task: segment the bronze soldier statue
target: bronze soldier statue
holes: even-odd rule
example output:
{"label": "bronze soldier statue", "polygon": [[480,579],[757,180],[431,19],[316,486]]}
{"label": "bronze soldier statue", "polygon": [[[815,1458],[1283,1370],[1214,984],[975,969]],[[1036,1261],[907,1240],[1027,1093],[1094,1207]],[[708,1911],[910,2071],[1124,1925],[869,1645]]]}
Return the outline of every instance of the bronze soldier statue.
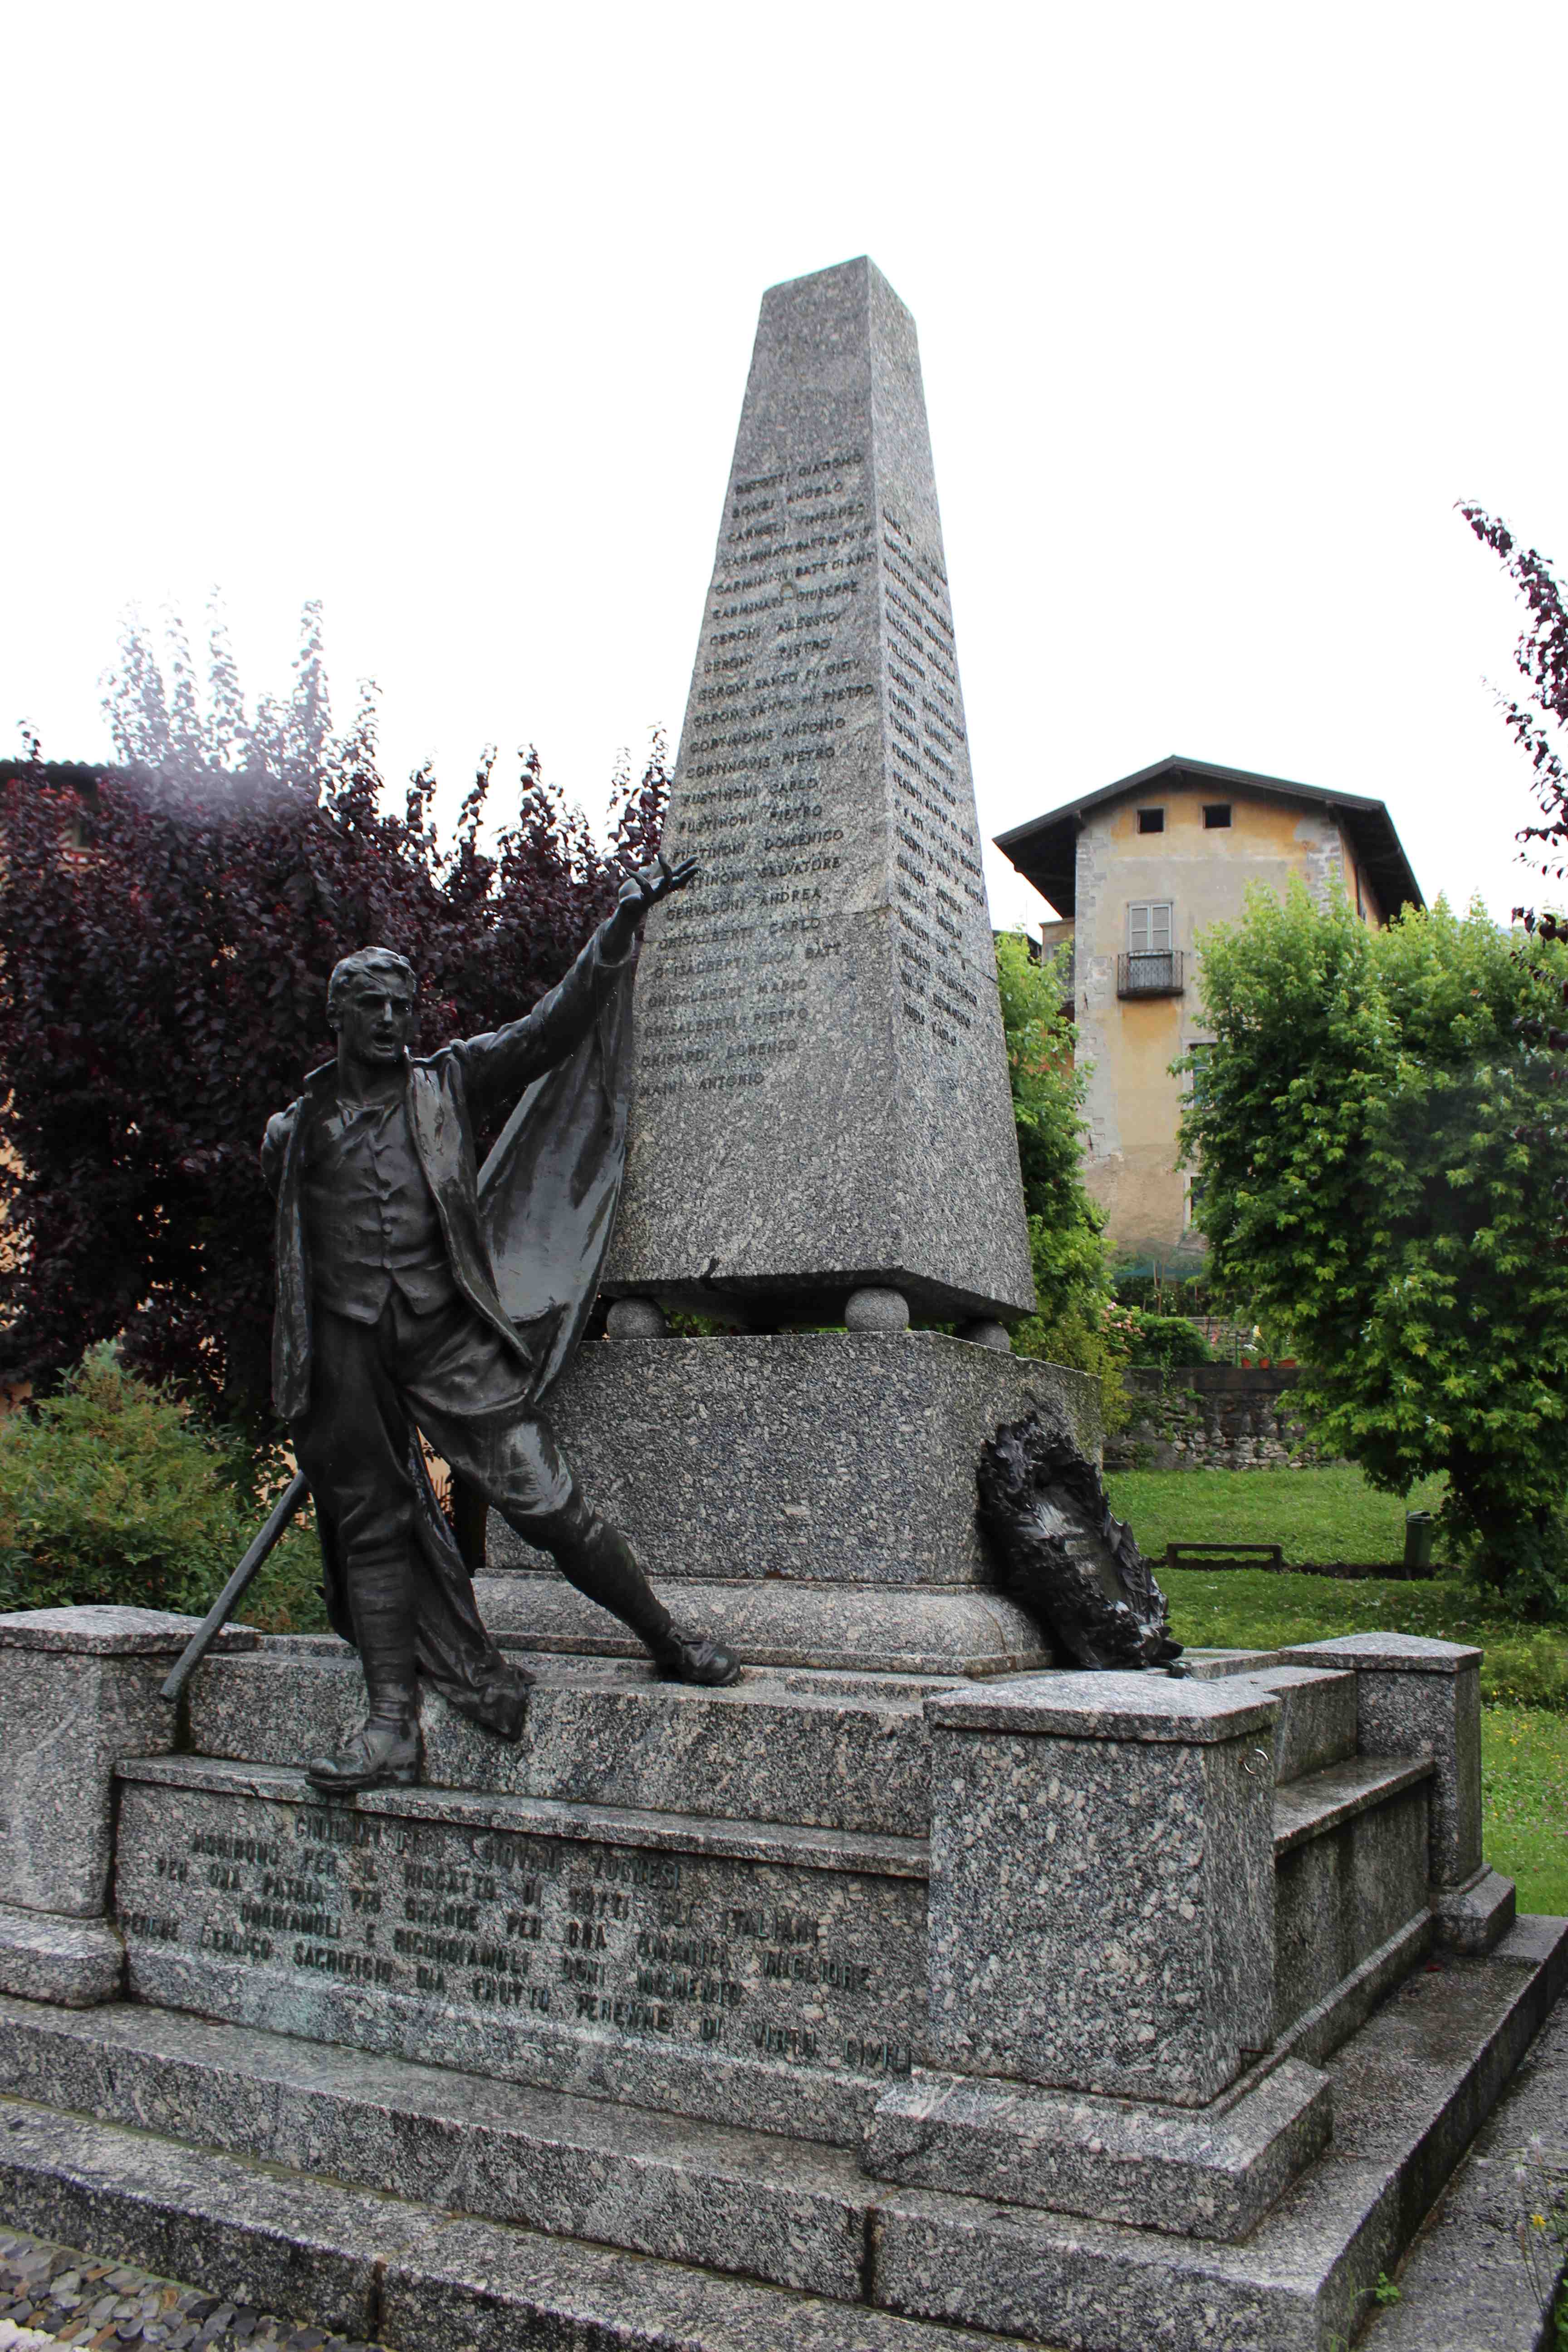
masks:
{"label": "bronze soldier statue", "polygon": [[[468,1568],[433,1497],[416,1433],[529,1543],[549,1553],[571,1583],[632,1629],[667,1675],[708,1685],[732,1682],[740,1669],[727,1650],[673,1623],[624,1537],[592,1512],[540,1406],[542,1397],[572,1352],[591,1308],[624,1168],[630,994],[643,917],[696,870],[663,860],[635,874],[564,979],[519,1021],[411,1060],[416,977],[404,957],[374,946],[341,961],[331,976],[327,1009],[338,1052],[267,1129],[262,1165],[278,1201],[278,1301],[274,1337],[274,1390],[317,1508],[331,1622],[361,1654],[369,1711],[333,1754],[311,1760],[308,1777],[320,1790],[347,1792],[416,1780],[420,1763],[416,1675],[502,1738],[521,1737],[528,1676],[498,1650],[479,1619]],[[477,1170],[473,1111],[517,1104],[481,1175]]]}

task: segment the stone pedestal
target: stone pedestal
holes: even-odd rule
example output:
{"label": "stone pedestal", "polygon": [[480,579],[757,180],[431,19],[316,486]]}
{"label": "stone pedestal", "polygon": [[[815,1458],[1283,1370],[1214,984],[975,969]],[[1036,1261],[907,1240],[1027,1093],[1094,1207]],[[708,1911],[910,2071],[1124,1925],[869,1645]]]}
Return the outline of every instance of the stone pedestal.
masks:
{"label": "stone pedestal", "polygon": [[1252,1676],[1192,1681],[1148,1672],[1034,1675],[931,1695],[923,1706],[931,1743],[929,2010],[922,2065],[883,2094],[862,2137],[861,2166],[876,2179],[1208,2239],[1239,2242],[1330,2139],[1331,2087],[1319,2069],[1287,2058],[1247,2067],[1273,2039],[1275,1723],[1281,1703]]}
{"label": "stone pedestal", "polygon": [[1394,1633],[1368,1632],[1281,1651],[1281,1658],[1302,1665],[1350,1668],[1356,1674],[1358,1748],[1365,1756],[1430,1756],[1435,1766],[1430,1790],[1428,1874],[1435,1922],[1442,1940],[1463,1951],[1489,1950],[1514,1924],[1513,1884],[1487,1867],[1482,1858],[1479,1667],[1483,1653],[1476,1647]]}
{"label": "stone pedestal", "polygon": [[[108,1919],[112,1849],[111,1790],[114,1769],[122,1759],[165,1754],[174,1744],[177,1709],[159,1695],[171,1664],[196,1629],[195,1618],[135,1608],[84,1605],[0,1615],[0,1990],[79,2006],[112,1998],[120,1989],[124,1958],[120,1937]],[[250,1646],[256,1636],[231,1630],[225,1638],[229,1648]]]}
{"label": "stone pedestal", "polygon": [[[854,1665],[901,1672],[1009,1673],[1051,1662],[1039,1629],[996,1589],[976,1518],[976,1471],[982,1446],[1000,1424],[1034,1410],[1065,1417],[1091,1457],[1100,1441],[1098,1391],[1088,1376],[930,1330],[612,1339],[584,1346],[551,1396],[549,1414],[593,1507],[626,1532],[672,1611],[725,1640],[748,1664]],[[484,1579],[480,1602],[492,1631],[536,1645],[638,1652],[622,1626],[570,1590],[549,1562],[491,1517],[489,1565],[544,1571]]]}
{"label": "stone pedestal", "polygon": [[932,1742],[929,2064],[966,2074],[1010,2076],[1046,2086],[1192,2108],[1212,2101],[1272,2039],[1274,1923],[1272,1728],[1277,1702],[1247,1681],[1193,1682],[1150,1673],[1039,1675],[936,1694],[925,1702]]}

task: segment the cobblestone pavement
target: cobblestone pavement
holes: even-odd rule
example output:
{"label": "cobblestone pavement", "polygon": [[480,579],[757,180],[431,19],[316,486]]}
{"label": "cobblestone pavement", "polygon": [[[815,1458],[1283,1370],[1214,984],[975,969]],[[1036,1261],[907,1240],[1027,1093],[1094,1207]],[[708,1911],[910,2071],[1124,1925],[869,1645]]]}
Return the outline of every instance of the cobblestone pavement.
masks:
{"label": "cobblestone pavement", "polygon": [[384,2352],[383,2347],[367,2346],[279,2315],[236,2305],[217,2296],[156,2277],[132,2266],[102,2260],[0,2226],[0,2352],[68,2345],[88,2352],[115,2352],[125,2345],[170,2347],[172,2352],[197,2347],[197,2352]]}

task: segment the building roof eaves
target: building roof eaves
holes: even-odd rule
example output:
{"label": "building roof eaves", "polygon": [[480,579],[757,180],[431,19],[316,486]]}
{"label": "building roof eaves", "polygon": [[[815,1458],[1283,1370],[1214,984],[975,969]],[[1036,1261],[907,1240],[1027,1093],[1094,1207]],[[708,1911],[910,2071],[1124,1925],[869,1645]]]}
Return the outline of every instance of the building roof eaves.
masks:
{"label": "building roof eaves", "polygon": [[[1381,799],[1333,790],[1173,754],[994,837],[995,845],[1064,916],[1072,914],[1075,891],[1074,857],[1067,854],[1084,815],[1091,810],[1176,776],[1243,788],[1256,793],[1312,803],[1346,815],[1361,863],[1389,890],[1390,907],[1409,903],[1423,907],[1425,900],[1386,807]],[[1047,878],[1058,886],[1055,890],[1045,888]]]}

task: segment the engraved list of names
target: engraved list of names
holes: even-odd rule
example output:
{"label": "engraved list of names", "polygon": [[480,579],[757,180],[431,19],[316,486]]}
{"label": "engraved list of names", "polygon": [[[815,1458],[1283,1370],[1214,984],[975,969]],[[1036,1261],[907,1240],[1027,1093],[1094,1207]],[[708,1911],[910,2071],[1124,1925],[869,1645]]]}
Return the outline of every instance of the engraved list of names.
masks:
{"label": "engraved list of names", "polygon": [[964,715],[911,322],[868,262],[773,289],[764,305],[694,668],[667,835],[669,852],[700,860],[699,879],[654,919],[639,985],[637,1079],[627,1195],[605,1287],[689,1297],[693,1285],[765,1292],[886,1279],[937,1304],[1009,1307],[1031,1300],[1006,1080]]}

